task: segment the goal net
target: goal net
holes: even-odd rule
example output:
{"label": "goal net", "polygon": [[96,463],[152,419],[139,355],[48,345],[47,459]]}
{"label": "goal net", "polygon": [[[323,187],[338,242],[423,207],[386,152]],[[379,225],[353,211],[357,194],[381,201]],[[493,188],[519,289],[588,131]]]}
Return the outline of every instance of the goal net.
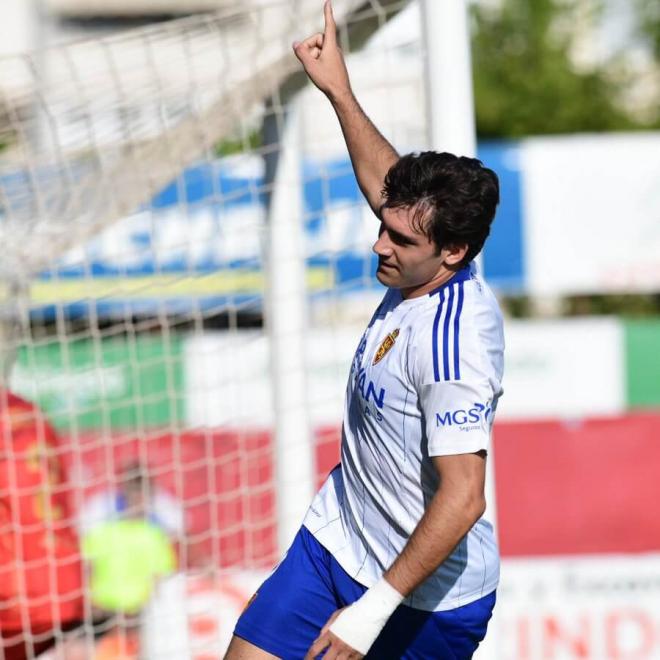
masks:
{"label": "goal net", "polygon": [[[45,652],[62,659],[75,650],[97,657],[199,658],[221,657],[236,617],[290,539],[315,488],[336,461],[345,381],[352,354],[378,294],[371,249],[377,227],[357,188],[336,120],[321,93],[307,85],[290,43],[322,28],[322,7],[316,0],[223,2],[224,9],[114,35],[0,59],[0,359],[0,632],[6,658],[22,647],[29,659]],[[402,150],[421,148],[427,139],[416,9],[405,0],[335,0],[334,10],[356,93],[378,126]],[[112,555],[129,556],[136,539],[124,522],[139,520],[154,549],[149,570],[136,560],[129,586],[98,577],[120,570]],[[158,576],[156,589],[139,589]]]}

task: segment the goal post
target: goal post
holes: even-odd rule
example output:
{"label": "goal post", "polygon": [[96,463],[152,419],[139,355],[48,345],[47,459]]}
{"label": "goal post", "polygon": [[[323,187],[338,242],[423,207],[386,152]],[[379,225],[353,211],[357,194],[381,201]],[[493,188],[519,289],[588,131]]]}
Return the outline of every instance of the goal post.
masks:
{"label": "goal post", "polygon": [[[425,75],[428,88],[426,105],[429,122],[430,148],[440,151],[446,151],[471,157],[477,157],[477,146],[472,74],[468,6],[467,0],[444,3],[431,0],[420,0],[423,19],[423,41],[426,50],[425,63]],[[494,447],[492,442],[488,452],[486,483],[487,518],[497,532],[497,504],[496,500]],[[497,609],[488,635],[477,651],[478,659],[483,660],[498,657],[499,618]],[[483,268],[483,258],[481,254],[475,259],[479,268]]]}

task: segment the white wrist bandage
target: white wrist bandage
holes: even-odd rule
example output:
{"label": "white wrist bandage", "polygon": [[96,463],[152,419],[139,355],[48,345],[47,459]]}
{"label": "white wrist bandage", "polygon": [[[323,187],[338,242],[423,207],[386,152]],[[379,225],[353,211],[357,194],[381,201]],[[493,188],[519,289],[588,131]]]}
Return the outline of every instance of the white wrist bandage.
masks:
{"label": "white wrist bandage", "polygon": [[382,577],[378,582],[366,591],[361,598],[341,612],[328,629],[343,641],[361,654],[365,655],[383,628],[388,619],[405,598]]}

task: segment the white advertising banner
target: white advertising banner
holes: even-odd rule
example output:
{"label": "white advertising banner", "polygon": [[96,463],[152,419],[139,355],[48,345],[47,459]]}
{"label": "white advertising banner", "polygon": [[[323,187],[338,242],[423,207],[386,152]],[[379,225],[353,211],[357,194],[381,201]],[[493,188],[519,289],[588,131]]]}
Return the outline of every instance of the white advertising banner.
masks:
{"label": "white advertising banner", "polygon": [[660,288],[660,147],[660,133],[628,133],[603,136],[586,135],[529,139],[522,142],[520,155],[524,182],[523,214],[527,289],[533,295],[568,295],[572,294],[638,291],[655,292]]}
{"label": "white advertising banner", "polygon": [[[186,422],[189,427],[252,426],[260,427],[272,425],[274,417],[271,390],[269,344],[268,338],[262,330],[246,330],[238,332],[209,332],[187,339],[184,350],[185,360],[184,374],[186,393]],[[311,421],[315,426],[341,424],[345,389],[352,356],[357,347],[364,325],[349,325],[339,329],[311,329],[307,334],[306,376],[308,401]]]}
{"label": "white advertising banner", "polygon": [[504,394],[498,405],[497,419],[576,418],[587,416],[620,414],[625,408],[625,364],[623,327],[618,319],[605,317],[587,317],[579,319],[507,321],[505,325],[505,357]]}
{"label": "white advertising banner", "polygon": [[154,596],[144,615],[142,632],[141,657],[151,660],[189,660],[222,658],[230,642],[235,623],[252,595],[267,576],[267,570],[225,572],[220,576],[209,574],[190,574],[180,573],[164,580],[158,585]]}
{"label": "white advertising banner", "polygon": [[569,558],[504,560],[495,618],[484,645],[475,656],[477,660],[648,660],[660,658],[660,554],[634,556],[629,555],[578,556]]}
{"label": "white advertising banner", "polygon": [[[609,555],[564,557],[548,559],[509,559],[502,562],[502,574],[495,614],[485,641],[475,655],[475,660],[660,660],[660,554],[645,555]],[[268,573],[264,571],[226,572],[217,577],[179,574],[162,583],[153,602],[146,612],[143,639],[145,657],[178,660],[200,657],[221,657],[229,642],[235,622],[251,596]]]}
{"label": "white advertising banner", "polygon": [[[504,394],[498,406],[497,419],[578,418],[586,416],[619,414],[625,410],[625,364],[623,326],[617,319],[601,317],[550,321],[507,321],[505,329],[506,347]],[[273,420],[269,373],[269,352],[268,339],[260,329],[236,332],[209,332],[189,338],[184,344],[186,423],[189,427],[250,426],[269,426]],[[307,391],[311,422],[316,426],[340,424],[350,362],[365,325],[350,324],[337,329],[311,328],[307,334]]]}

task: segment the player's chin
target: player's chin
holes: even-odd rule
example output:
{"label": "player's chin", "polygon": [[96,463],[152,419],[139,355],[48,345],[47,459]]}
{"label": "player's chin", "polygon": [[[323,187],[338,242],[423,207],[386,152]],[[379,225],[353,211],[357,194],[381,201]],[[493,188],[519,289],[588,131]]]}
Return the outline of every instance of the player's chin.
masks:
{"label": "player's chin", "polygon": [[396,273],[391,270],[385,270],[379,267],[376,273],[376,277],[380,283],[388,287],[396,288],[398,279],[396,276]]}
{"label": "player's chin", "polygon": [[376,273],[376,277],[380,283],[390,287],[398,288],[400,282],[400,273],[396,267],[384,264],[379,264]]}

